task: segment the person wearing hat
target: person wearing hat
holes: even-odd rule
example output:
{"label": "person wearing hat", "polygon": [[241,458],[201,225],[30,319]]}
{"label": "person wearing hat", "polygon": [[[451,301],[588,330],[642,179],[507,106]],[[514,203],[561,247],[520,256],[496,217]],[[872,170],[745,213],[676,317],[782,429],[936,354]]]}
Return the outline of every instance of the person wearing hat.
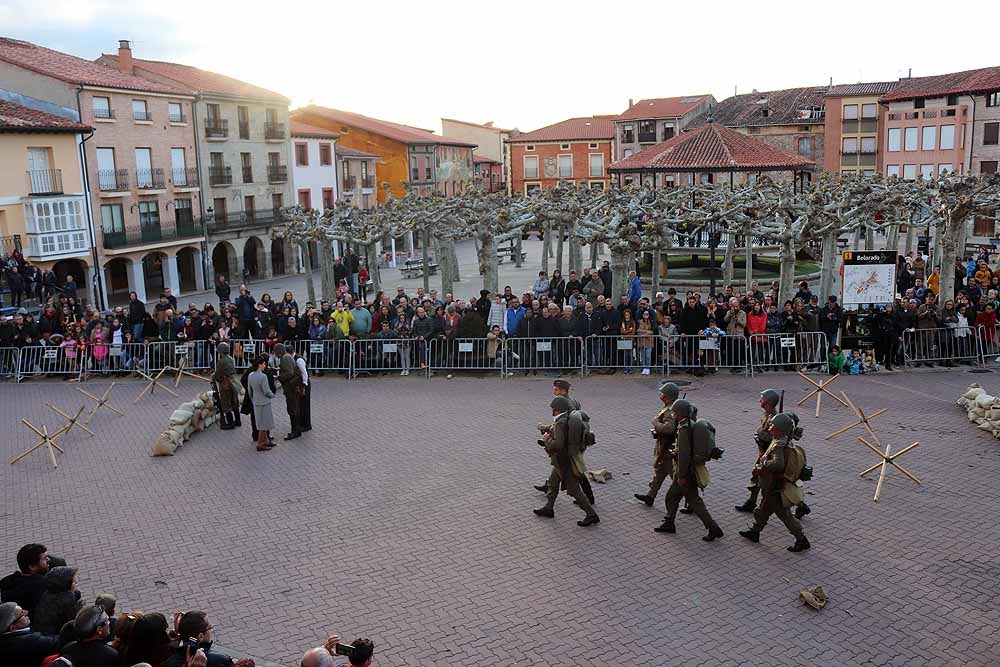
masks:
{"label": "person wearing hat", "polygon": [[800,552],[809,549],[811,545],[804,534],[800,523],[788,509],[801,500],[801,492],[795,483],[798,479],[804,459],[797,456],[790,456],[792,436],[795,426],[795,418],[789,413],[779,413],[771,419],[769,429],[772,441],[755,467],[755,476],[759,483],[763,497],[760,506],[754,511],[754,526],[738,533],[752,542],[759,542],[761,532],[771,515],[777,515],[797,541],[787,551]]}
{"label": "person wearing hat", "polygon": [[678,385],[672,382],[666,382],[659,387],[659,397],[664,407],[654,417],[651,426],[651,433],[655,440],[653,467],[653,476],[648,486],[648,491],[644,494],[634,494],[634,497],[649,506],[653,505],[657,494],[663,483],[672,471],[672,457],[674,449],[676,429],[676,423],[670,408],[678,398],[680,393]]}
{"label": "person wearing hat", "polygon": [[695,462],[692,426],[696,416],[696,410],[690,402],[684,399],[677,399],[671,406],[672,415],[676,425],[676,436],[673,460],[672,482],[665,495],[666,513],[663,523],[653,530],[660,533],[676,533],[675,519],[681,499],[686,499],[691,510],[702,522],[708,532],[702,539],[708,543],[725,535],[710,515],[698,490],[706,487],[710,479],[706,466]]}
{"label": "person wearing hat", "polygon": [[[762,456],[771,442],[770,429],[770,422],[777,412],[779,403],[782,395],[775,389],[766,389],[760,393],[759,404],[762,410],[761,422],[754,435],[758,450],[758,459]],[[754,512],[760,490],[756,477],[752,475],[750,484],[747,488],[750,492],[750,497],[741,505],[734,507],[739,512]]]}
{"label": "person wearing hat", "polygon": [[[578,400],[570,396],[570,390],[571,386],[568,381],[562,379],[558,379],[553,382],[553,395],[567,398],[570,402],[573,410],[582,410],[582,407]],[[580,481],[581,488],[591,504],[596,503],[591,484],[585,475]],[[550,481],[552,477],[550,474],[550,478],[540,485],[533,487],[537,490],[544,493],[548,493]]]}
{"label": "person wearing hat", "polygon": [[581,488],[580,480],[586,476],[586,465],[583,459],[583,443],[585,430],[582,421],[578,423],[571,423],[570,414],[573,410],[573,404],[569,398],[564,396],[555,396],[550,403],[553,417],[553,423],[549,431],[550,435],[542,441],[553,465],[553,471],[548,488],[546,506],[532,511],[538,516],[546,518],[554,518],[554,504],[559,492],[560,487],[565,488],[586,514],[585,518],[577,522],[577,526],[586,527],[596,524],[601,521]]}
{"label": "person wearing hat", "polygon": [[212,380],[216,386],[220,414],[221,430],[230,430],[241,426],[239,407],[239,385],[236,379],[235,359],[229,354],[230,350],[229,344],[221,341],[217,346],[216,365]]}
{"label": "person wearing hat", "polygon": [[30,614],[15,602],[0,603],[0,664],[13,666],[36,667],[41,664],[43,659],[59,652],[61,643],[59,637],[32,631]]}
{"label": "person wearing hat", "polygon": [[285,397],[286,409],[290,422],[290,433],[283,439],[288,440],[296,439],[301,436],[299,421],[299,412],[301,396],[304,391],[301,374],[292,354],[286,349],[285,345],[278,343],[275,347],[275,356],[279,358],[278,367],[278,380],[281,384]]}

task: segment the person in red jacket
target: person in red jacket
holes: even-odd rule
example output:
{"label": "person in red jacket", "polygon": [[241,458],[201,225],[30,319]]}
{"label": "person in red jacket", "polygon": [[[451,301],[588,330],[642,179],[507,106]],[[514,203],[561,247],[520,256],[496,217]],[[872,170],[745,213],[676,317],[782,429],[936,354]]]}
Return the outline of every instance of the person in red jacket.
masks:
{"label": "person in red jacket", "polygon": [[767,327],[767,315],[763,310],[760,302],[754,302],[747,316],[747,323],[746,330],[750,338],[750,343],[756,347],[752,348],[751,360],[767,360],[767,339],[764,335],[756,336],[759,334],[765,334]]}

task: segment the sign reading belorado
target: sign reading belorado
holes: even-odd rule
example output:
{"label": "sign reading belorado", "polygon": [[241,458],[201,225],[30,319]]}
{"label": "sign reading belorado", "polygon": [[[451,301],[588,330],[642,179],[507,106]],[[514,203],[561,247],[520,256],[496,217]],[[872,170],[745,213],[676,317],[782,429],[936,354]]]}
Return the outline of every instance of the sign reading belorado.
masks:
{"label": "sign reading belorado", "polygon": [[844,251],[843,258],[842,306],[851,306],[874,304],[884,304],[892,302],[895,297],[896,269],[897,253],[892,251]]}

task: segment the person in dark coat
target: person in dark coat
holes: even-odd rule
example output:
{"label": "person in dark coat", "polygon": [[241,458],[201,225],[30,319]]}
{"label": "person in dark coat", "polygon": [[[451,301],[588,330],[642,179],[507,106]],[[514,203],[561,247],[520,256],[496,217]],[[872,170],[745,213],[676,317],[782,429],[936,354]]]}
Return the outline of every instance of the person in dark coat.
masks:
{"label": "person in dark coat", "polygon": [[6,602],[0,605],[0,665],[15,667],[38,667],[44,658],[59,652],[61,644],[59,637],[47,635],[35,631],[30,627],[31,621],[29,613],[15,602]]}
{"label": "person in dark coat", "polygon": [[[606,299],[612,298],[613,290],[613,274],[608,261],[604,261],[602,267],[599,271],[598,274],[603,283],[603,293]],[[623,286],[617,286],[620,288]]]}
{"label": "person in dark coat", "polygon": [[224,307],[225,304],[230,302],[231,288],[225,276],[219,274],[215,288],[215,291],[219,300],[220,310]]}
{"label": "person in dark coat", "polygon": [[168,625],[165,615],[158,613],[151,613],[143,616],[135,622],[126,647],[122,664],[131,666],[140,663],[148,663],[155,666],[160,666],[172,653],[171,642],[168,632]]}
{"label": "person in dark coat", "polygon": [[110,619],[106,612],[99,606],[84,607],[77,615],[73,626],[78,640],[65,645],[60,654],[71,661],[74,667],[120,667],[121,661],[118,651],[110,646],[108,642],[110,631]]}
{"label": "person in dark coat", "polygon": [[63,566],[50,569],[45,578],[46,590],[40,599],[33,615],[35,629],[45,634],[58,635],[63,625],[67,622],[73,620],[82,607],[82,603],[80,593],[77,589],[77,568]]}
{"label": "person in dark coat", "polygon": [[46,547],[40,544],[33,543],[22,546],[17,553],[18,570],[0,580],[0,603],[15,602],[29,613],[33,613],[38,603],[46,589],[45,576],[49,570],[50,562]]}
{"label": "person in dark coat", "polygon": [[820,329],[825,335],[829,346],[836,343],[843,316],[843,311],[841,306],[837,302],[837,297],[833,295],[829,295],[827,304],[820,310],[819,324]]}
{"label": "person in dark coat", "polygon": [[[706,307],[699,303],[695,295],[687,296],[687,301],[681,310],[678,322],[678,332],[685,336],[698,336],[708,325],[708,316]],[[681,363],[688,367],[688,372],[699,364],[699,351],[697,342],[692,338],[681,338]]]}

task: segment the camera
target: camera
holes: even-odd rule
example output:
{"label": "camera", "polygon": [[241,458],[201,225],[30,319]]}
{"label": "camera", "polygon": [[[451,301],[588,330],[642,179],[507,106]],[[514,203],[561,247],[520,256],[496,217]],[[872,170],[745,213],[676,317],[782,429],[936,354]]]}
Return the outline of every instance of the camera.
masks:
{"label": "camera", "polygon": [[335,654],[344,656],[351,660],[354,654],[354,646],[350,644],[343,644],[337,643],[334,648]]}

